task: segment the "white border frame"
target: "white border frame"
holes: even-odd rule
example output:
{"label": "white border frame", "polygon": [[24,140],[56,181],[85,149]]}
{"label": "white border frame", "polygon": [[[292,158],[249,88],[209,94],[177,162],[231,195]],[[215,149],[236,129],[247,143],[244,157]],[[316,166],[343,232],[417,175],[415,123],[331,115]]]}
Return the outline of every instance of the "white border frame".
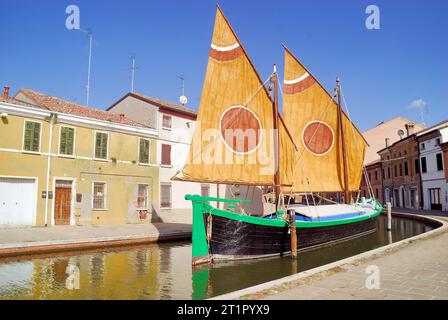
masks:
{"label": "white border frame", "polygon": [[[93,152],[92,159],[98,161],[109,161],[109,149],[110,137],[109,132],[105,131],[98,130],[94,130],[93,139]],[[106,157],[105,159],[101,158],[96,158],[95,153],[96,155],[96,134],[99,133],[105,133],[107,136],[107,144]]]}
{"label": "white border frame", "polygon": [[[92,188],[91,191],[92,189],[91,196],[92,194],[91,201],[91,210],[94,211],[108,211],[107,200],[108,191],[107,188],[107,182],[105,181],[92,181],[92,185],[91,183]],[[94,208],[93,204],[94,202],[94,184],[97,183],[104,183],[104,208]]]}
{"label": "white border frame", "polygon": [[[43,122],[38,120],[32,120],[25,118],[24,119],[22,137],[22,145],[21,152],[26,153],[36,154],[40,154],[41,153],[42,145],[41,146],[43,127]],[[26,123],[29,122],[40,123],[39,144],[39,149],[38,151],[34,151],[26,150],[24,148],[25,141],[24,140],[24,135],[26,127]],[[47,152],[49,153],[52,151],[50,150]]]}
{"label": "white border frame", "polygon": [[[76,127],[68,125],[63,124],[59,124],[58,144],[57,156],[59,157],[74,158],[76,157],[76,151],[75,153],[76,147]],[[74,129],[74,133],[73,150],[73,154],[69,155],[63,154],[60,153],[61,133],[62,126],[63,127],[70,128]]]}
{"label": "white border frame", "polygon": [[[302,143],[306,150],[312,154],[316,156],[323,156],[330,152],[332,149],[334,145],[335,141],[335,137],[334,132],[330,125],[327,123],[323,121],[317,120],[313,120],[309,122],[308,122],[306,126],[303,128],[302,133]],[[320,123],[328,127],[330,130],[332,134],[332,143],[328,150],[325,153],[319,154],[312,152],[305,143],[304,138],[304,134],[309,125],[313,124],[314,123]]]}
{"label": "white border frame", "polygon": [[52,190],[53,194],[52,203],[51,226],[55,226],[54,215],[55,211],[55,207],[56,187],[56,180],[68,181],[72,181],[71,187],[71,191],[70,212],[70,224],[71,226],[75,225],[75,220],[74,213],[75,209],[76,187],[76,183],[77,179],[76,178],[68,177],[53,177],[53,183]]}
{"label": "white border frame", "polygon": [[[221,114],[219,122],[219,132],[221,139],[224,143],[225,146],[233,153],[240,155],[246,155],[251,154],[257,151],[257,150],[260,146],[263,138],[263,130],[260,119],[257,116],[253,111],[246,107],[238,105],[233,106],[228,108]],[[256,147],[253,149],[247,152],[238,152],[232,149],[227,143],[224,138],[222,134],[221,126],[222,120],[225,114],[229,111],[238,108],[242,108],[248,110],[255,118],[258,122],[260,129],[259,128],[260,136],[259,141]]]}
{"label": "white border frame", "polygon": [[35,191],[34,189],[35,197],[33,215],[33,225],[31,226],[36,226],[37,218],[37,202],[39,195],[38,193],[39,189],[39,179],[38,177],[28,176],[16,176],[0,175],[0,178],[20,179],[30,179],[35,180],[35,186],[34,184]]}
{"label": "white border frame", "polygon": [[[148,166],[151,164],[151,153],[152,155],[151,148],[151,139],[139,137],[138,140],[138,145],[137,162],[139,165]],[[147,140],[149,143],[149,152],[148,163],[144,163],[140,162],[140,141],[142,140]]]}
{"label": "white border frame", "polygon": [[150,197],[151,192],[150,191],[151,185],[148,183],[137,183],[137,204],[138,202],[138,189],[139,185],[146,185],[147,187],[147,194],[146,196],[147,200],[147,204],[146,208],[141,208],[136,206],[136,210],[150,210],[150,203],[152,203],[152,199],[149,199]]}
{"label": "white border frame", "polygon": [[[159,206],[160,210],[168,210],[173,209],[173,183],[171,182],[159,182]],[[162,207],[161,202],[162,204],[162,191],[161,193],[162,188],[162,184],[166,185],[170,185],[170,202],[171,206],[169,207]]]}

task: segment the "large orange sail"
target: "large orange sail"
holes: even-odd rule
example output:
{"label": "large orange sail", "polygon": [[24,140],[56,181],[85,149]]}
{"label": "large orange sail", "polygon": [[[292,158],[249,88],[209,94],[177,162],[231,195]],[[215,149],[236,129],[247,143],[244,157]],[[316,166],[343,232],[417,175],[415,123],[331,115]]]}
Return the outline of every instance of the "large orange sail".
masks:
{"label": "large orange sail", "polygon": [[[218,6],[207,69],[198,114],[196,126],[188,160],[181,173],[172,179],[218,183],[253,185],[273,185],[276,163],[274,152],[274,125],[273,104],[265,85],[258,75],[241,44]],[[280,122],[280,151],[285,152],[293,152],[291,139],[285,132],[284,124]],[[282,177],[283,182],[290,180],[284,173]]]}
{"label": "large orange sail", "polygon": [[[299,150],[295,160],[294,169],[293,192],[336,192],[344,190],[344,171],[339,123],[338,118],[338,105],[323,87],[315,78],[298,60],[289,50],[285,48],[284,93],[283,109],[285,120]],[[359,190],[362,174],[362,167],[366,146],[366,142],[359,131],[344,113],[342,118],[346,150],[348,185],[348,190]]]}

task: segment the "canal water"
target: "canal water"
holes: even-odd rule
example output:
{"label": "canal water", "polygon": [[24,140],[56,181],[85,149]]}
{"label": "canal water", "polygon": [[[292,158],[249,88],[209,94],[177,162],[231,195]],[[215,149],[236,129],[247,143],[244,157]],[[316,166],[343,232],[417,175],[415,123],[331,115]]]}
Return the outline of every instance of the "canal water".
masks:
{"label": "canal water", "polygon": [[35,257],[24,259],[11,258],[0,260],[0,299],[205,299],[283,277],[335,261],[389,244],[433,229],[420,222],[402,218],[393,218],[392,232],[387,232],[385,217],[379,216],[377,232],[363,237],[329,247],[301,253],[295,262],[289,256],[242,262],[236,262],[191,268],[191,242],[168,243],[61,254]]}

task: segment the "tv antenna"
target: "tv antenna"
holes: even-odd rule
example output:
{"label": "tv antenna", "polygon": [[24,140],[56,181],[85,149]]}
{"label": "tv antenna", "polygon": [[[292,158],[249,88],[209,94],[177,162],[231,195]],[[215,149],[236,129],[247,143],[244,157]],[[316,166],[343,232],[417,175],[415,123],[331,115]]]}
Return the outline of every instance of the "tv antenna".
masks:
{"label": "tv antenna", "polygon": [[90,90],[90,84],[91,70],[92,50],[92,43],[93,35],[91,30],[89,29],[86,30],[81,28],[77,30],[79,30],[82,32],[86,34],[89,39],[89,48],[88,67],[87,76],[86,95],[86,106],[89,106]]}
{"label": "tv antenna", "polygon": [[134,92],[135,74],[135,70],[136,72],[137,68],[135,64],[135,57],[134,55],[130,55],[131,63],[131,92]]}
{"label": "tv antenna", "polygon": [[185,95],[185,86],[184,88],[185,77],[183,75],[179,75],[178,77],[181,81],[181,87],[182,93],[180,97],[179,98],[180,103],[184,106],[188,101],[187,97]]}

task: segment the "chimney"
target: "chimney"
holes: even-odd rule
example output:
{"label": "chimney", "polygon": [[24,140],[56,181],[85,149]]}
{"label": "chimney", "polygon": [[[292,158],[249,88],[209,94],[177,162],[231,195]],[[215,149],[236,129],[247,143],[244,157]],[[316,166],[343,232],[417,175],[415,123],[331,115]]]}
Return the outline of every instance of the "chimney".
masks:
{"label": "chimney", "polygon": [[119,121],[120,123],[124,123],[125,121],[125,114],[119,114]]}
{"label": "chimney", "polygon": [[407,123],[405,126],[407,134],[407,136],[409,136],[413,134],[414,132],[414,123]]}
{"label": "chimney", "polygon": [[3,97],[3,101],[7,102],[9,99],[9,91],[10,87],[7,85],[5,85],[4,88]]}
{"label": "chimney", "polygon": [[385,145],[387,149],[390,145],[390,138],[385,138]]}

